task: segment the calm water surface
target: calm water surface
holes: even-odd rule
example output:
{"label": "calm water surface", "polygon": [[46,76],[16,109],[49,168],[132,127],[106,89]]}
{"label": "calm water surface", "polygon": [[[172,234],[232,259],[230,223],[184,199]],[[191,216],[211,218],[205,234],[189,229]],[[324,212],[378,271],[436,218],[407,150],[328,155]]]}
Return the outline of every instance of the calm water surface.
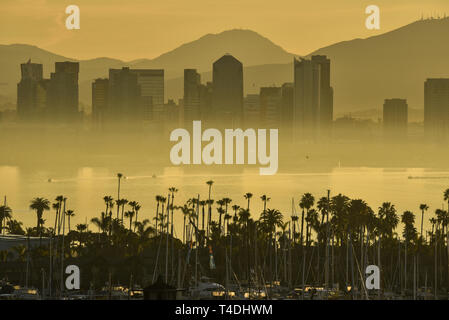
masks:
{"label": "calm water surface", "polygon": [[[254,194],[251,204],[252,214],[257,217],[262,209],[261,194],[267,194],[270,198],[269,207],[276,208],[289,217],[292,211],[292,197],[297,205],[301,193],[312,192],[316,199],[327,194],[327,189],[331,189],[331,196],[340,192],[352,198],[363,198],[376,211],[383,201],[393,202],[399,211],[410,210],[418,214],[420,203],[426,203],[430,206],[429,217],[436,208],[441,208],[444,204],[442,193],[449,185],[449,171],[443,171],[415,168],[394,169],[378,168],[335,168],[325,172],[279,173],[273,176],[259,176],[257,171],[246,171],[234,174],[204,175],[183,172],[182,168],[168,167],[160,170],[156,178],[152,177],[153,172],[123,172],[126,177],[122,182],[121,197],[139,202],[142,208],[139,214],[139,220],[154,217],[156,205],[155,194],[166,195],[169,187],[174,186],[179,189],[175,199],[177,206],[182,204],[189,198],[199,195],[206,199],[208,188],[205,182],[211,179],[215,181],[212,191],[212,198],[217,200],[227,196],[233,200],[232,204],[246,206],[246,201],[243,197],[243,193],[250,192]],[[0,196],[6,195],[8,204],[13,210],[14,217],[24,222],[26,226],[35,225],[35,213],[27,207],[33,197],[45,197],[53,201],[56,196],[62,194],[68,198],[68,208],[74,210],[76,215],[72,220],[72,226],[85,222],[98,215],[105,207],[102,198],[106,195],[117,196],[117,183],[116,172],[106,168],[92,167],[83,167],[69,170],[52,170],[42,171],[28,170],[10,166],[0,166]],[[177,235],[182,231],[182,220],[180,211],[175,213]],[[54,211],[48,211],[44,216],[48,223],[54,219]],[[416,221],[420,223],[420,214]]]}

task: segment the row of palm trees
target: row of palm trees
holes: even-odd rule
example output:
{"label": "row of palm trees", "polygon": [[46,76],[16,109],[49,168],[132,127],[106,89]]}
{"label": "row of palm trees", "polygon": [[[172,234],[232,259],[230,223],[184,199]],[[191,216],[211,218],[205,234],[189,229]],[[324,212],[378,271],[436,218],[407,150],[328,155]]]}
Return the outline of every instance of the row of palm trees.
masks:
{"label": "row of palm trees", "polygon": [[[103,261],[102,269],[124,268],[123,261],[132,260],[132,272],[134,279],[153,281],[157,273],[165,273],[166,281],[174,284],[180,267],[188,280],[199,274],[214,276],[224,281],[230,281],[229,274],[246,281],[248,285],[257,285],[265,281],[280,281],[290,286],[310,284],[333,286],[338,283],[340,288],[351,287],[363,289],[364,283],[360,275],[368,264],[376,264],[382,269],[382,289],[404,292],[425,283],[436,289],[449,288],[448,247],[447,249],[449,216],[448,210],[438,209],[429,220],[431,228],[426,230],[423,223],[429,207],[426,203],[419,206],[421,219],[418,233],[415,214],[409,210],[399,214],[393,203],[385,202],[375,211],[363,199],[351,199],[341,193],[331,197],[329,192],[317,200],[311,193],[302,194],[296,204],[292,199],[292,213],[288,215],[268,206],[271,198],[264,194],[259,197],[264,207],[257,219],[251,208],[253,193],[245,193],[242,198],[245,202],[242,207],[226,197],[216,200],[212,199],[213,180],[207,181],[208,195],[202,199],[199,195],[191,198],[181,205],[175,205],[175,195],[178,190],[174,187],[168,188],[166,196],[157,195],[154,214],[147,212],[144,219],[138,217],[141,207],[138,202],[120,198],[120,180],[124,176],[119,173],[117,199],[107,196],[103,198],[105,210],[89,221],[99,232],[89,231],[89,224],[78,224],[72,231],[71,220],[76,213],[67,207],[68,199],[61,195],[52,203],[47,199],[39,197],[32,200],[29,207],[36,212],[36,227],[23,230],[22,223],[12,218],[12,210],[6,205],[0,206],[0,228],[2,232],[32,235],[54,239],[52,250],[46,241],[38,250],[43,257],[50,256],[53,262],[68,259],[78,259],[95,271],[100,257]],[[45,227],[44,213],[53,209],[56,216],[51,227]],[[183,223],[182,238],[177,239],[173,227],[181,217]],[[208,268],[209,252],[213,252],[216,268]],[[449,206],[449,188],[442,196]],[[198,253],[194,262],[190,258],[192,250]],[[90,277],[100,279],[99,272],[93,272]],[[35,258],[37,265],[40,259],[38,254]],[[403,230],[397,230],[401,222]],[[165,263],[160,258],[165,254]],[[183,256],[190,259],[179,259]]]}

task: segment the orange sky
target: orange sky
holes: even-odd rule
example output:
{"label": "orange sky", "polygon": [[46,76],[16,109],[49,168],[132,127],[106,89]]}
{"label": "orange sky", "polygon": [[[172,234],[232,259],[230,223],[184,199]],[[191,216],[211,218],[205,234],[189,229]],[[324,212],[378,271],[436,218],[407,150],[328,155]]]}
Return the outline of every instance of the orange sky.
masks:
{"label": "orange sky", "polygon": [[[105,56],[126,60],[141,58],[153,58],[186,42],[192,41],[207,33],[216,33],[229,29],[238,28],[251,29],[263,35],[290,52],[303,55],[321,47],[340,41],[379,34],[404,25],[420,18],[423,12],[425,16],[449,13],[449,0],[443,0],[313,0],[278,0],[274,1],[256,0],[81,0],[1,0],[0,9],[0,44],[23,43],[36,45],[44,49],[69,57],[83,59]],[[374,31],[365,29],[365,7],[374,4],[381,8],[381,31]],[[81,30],[65,30],[65,7],[72,4],[79,5],[81,13]]]}

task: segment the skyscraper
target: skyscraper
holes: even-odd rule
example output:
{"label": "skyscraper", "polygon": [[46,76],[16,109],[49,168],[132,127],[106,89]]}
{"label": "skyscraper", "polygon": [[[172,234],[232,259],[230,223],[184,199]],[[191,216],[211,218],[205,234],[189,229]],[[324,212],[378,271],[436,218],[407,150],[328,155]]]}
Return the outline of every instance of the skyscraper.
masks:
{"label": "skyscraper", "polygon": [[408,116],[408,109],[407,100],[403,99],[386,99],[383,106],[383,126],[384,136],[389,139],[405,138],[407,134]]}
{"label": "skyscraper", "polygon": [[165,101],[164,70],[162,69],[130,69],[130,73],[137,75],[137,81],[141,88],[141,93],[142,97],[151,97],[152,101],[154,107],[163,107]]}
{"label": "skyscraper", "polygon": [[140,119],[142,120],[144,115],[144,105],[141,93],[141,87],[138,83],[138,77],[136,73],[131,72],[129,68],[125,67],[119,70],[115,69],[109,69],[109,109],[108,116],[111,120],[120,122],[129,121],[133,122]]}
{"label": "skyscraper", "polygon": [[43,65],[41,64],[31,63],[31,59],[27,63],[21,64],[21,80],[17,85],[17,111],[19,119],[26,120],[36,119],[45,112],[46,104],[46,83],[43,79]]}
{"label": "skyscraper", "polygon": [[312,56],[312,61],[320,66],[320,110],[319,114],[320,120],[320,130],[322,135],[329,135],[332,126],[333,116],[333,89],[330,84],[330,60],[326,56],[320,55]]}
{"label": "skyscraper", "polygon": [[184,69],[184,95],[183,99],[184,113],[184,120],[186,125],[191,124],[193,120],[200,120],[201,113],[200,108],[201,82],[200,74],[197,73],[196,69]]}
{"label": "skyscraper", "polygon": [[316,140],[319,126],[320,89],[320,66],[311,60],[302,59],[299,61],[295,59],[294,62],[294,108],[293,112],[294,122],[294,135],[295,141],[302,140]]}
{"label": "skyscraper", "polygon": [[281,120],[282,87],[261,87],[260,90],[260,121],[259,126],[263,128],[272,128],[279,129]]}
{"label": "skyscraper", "polygon": [[67,61],[63,62],[55,62],[55,72],[51,73],[50,80],[48,84],[47,96],[48,110],[51,117],[63,121],[70,122],[78,119],[79,95],[78,80],[79,66],[79,62],[72,62]]}
{"label": "skyscraper", "polygon": [[424,125],[426,136],[435,141],[447,140],[449,136],[449,79],[427,79],[424,86]]}
{"label": "skyscraper", "polygon": [[291,143],[293,138],[292,134],[293,124],[293,112],[294,96],[293,83],[284,83],[281,88],[282,101],[281,104],[281,122],[280,126],[281,134],[284,140],[285,141]]}
{"label": "skyscraper", "polygon": [[320,137],[328,137],[332,126],[333,110],[333,90],[330,84],[330,60],[323,56],[312,56],[311,60],[305,59],[298,60],[294,58],[294,105],[293,109],[294,129],[294,137],[296,141],[301,140],[315,140]]}
{"label": "skyscraper", "polygon": [[108,110],[109,88],[109,79],[96,79],[92,84],[92,118],[94,127],[98,128],[103,126]]}
{"label": "skyscraper", "polygon": [[[149,121],[153,121],[161,118],[164,111],[165,92],[164,77],[164,69],[136,69],[123,68],[121,69],[109,69],[110,89],[115,85],[115,79],[117,79],[124,75],[124,69],[132,83],[135,80],[131,80],[135,78],[140,89],[139,97],[141,95],[140,104],[140,111],[144,120]],[[129,112],[136,112],[137,109],[132,110],[132,106],[129,105],[130,109]]]}
{"label": "skyscraper", "polygon": [[260,98],[259,94],[249,94],[245,96],[244,101],[244,109],[243,113],[244,127],[247,128],[258,127],[260,122]]}
{"label": "skyscraper", "polygon": [[212,96],[213,111],[215,120],[219,126],[225,126],[228,128],[238,127],[242,125],[243,105],[243,64],[231,55],[226,54],[213,63],[213,98]]}

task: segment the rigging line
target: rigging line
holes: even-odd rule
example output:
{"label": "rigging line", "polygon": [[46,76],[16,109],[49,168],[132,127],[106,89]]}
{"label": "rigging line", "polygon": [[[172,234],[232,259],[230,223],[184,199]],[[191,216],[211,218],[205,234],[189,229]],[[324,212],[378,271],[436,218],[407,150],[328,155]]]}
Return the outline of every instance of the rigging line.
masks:
{"label": "rigging line", "polygon": [[351,245],[353,253],[353,256],[356,262],[358,272],[359,272],[360,277],[362,284],[366,297],[367,300],[369,300],[369,298],[367,290],[365,284],[360,268],[356,254],[354,248],[355,247]]}

